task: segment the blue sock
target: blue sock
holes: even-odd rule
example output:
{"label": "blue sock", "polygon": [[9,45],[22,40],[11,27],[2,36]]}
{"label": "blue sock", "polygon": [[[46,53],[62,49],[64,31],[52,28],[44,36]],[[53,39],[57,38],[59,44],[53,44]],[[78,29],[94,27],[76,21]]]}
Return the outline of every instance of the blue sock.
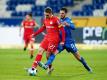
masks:
{"label": "blue sock", "polygon": [[45,65],[50,66],[48,65],[52,64],[53,60],[54,62],[55,56],[54,54],[51,54],[47,61]]}
{"label": "blue sock", "polygon": [[83,57],[81,57],[80,61],[89,72],[90,70],[90,69]]}

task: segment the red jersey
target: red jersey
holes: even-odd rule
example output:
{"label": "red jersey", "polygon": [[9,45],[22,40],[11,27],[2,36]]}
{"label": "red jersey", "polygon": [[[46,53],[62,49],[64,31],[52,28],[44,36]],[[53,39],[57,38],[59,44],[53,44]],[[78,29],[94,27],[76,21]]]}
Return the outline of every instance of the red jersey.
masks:
{"label": "red jersey", "polygon": [[34,30],[35,22],[34,20],[30,21],[25,20],[22,22],[22,26],[24,27],[24,37],[28,36],[32,34],[33,34]]}
{"label": "red jersey", "polygon": [[51,40],[55,40],[59,41],[60,39],[59,33],[60,35],[59,30],[61,30],[62,31],[63,37],[62,41],[65,41],[65,35],[64,28],[60,26],[60,22],[58,18],[54,16],[50,17],[52,18],[46,19],[46,17],[43,21],[43,25],[39,30],[34,33],[34,35],[36,35],[40,33],[41,32],[46,29],[47,35],[49,42]]}

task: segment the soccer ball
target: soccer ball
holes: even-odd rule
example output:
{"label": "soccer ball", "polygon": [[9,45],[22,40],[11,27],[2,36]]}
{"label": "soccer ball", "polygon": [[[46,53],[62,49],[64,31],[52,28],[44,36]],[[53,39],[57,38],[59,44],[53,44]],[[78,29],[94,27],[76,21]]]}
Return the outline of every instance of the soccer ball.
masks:
{"label": "soccer ball", "polygon": [[31,76],[36,76],[37,74],[37,69],[32,70],[32,68],[29,68],[28,70],[28,74]]}

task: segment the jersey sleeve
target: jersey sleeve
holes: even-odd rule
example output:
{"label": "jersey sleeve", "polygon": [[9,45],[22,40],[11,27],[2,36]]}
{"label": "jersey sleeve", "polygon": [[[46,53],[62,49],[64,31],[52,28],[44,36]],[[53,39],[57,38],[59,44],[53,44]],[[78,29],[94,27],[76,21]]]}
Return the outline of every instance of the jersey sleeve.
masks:
{"label": "jersey sleeve", "polygon": [[70,26],[69,27],[73,30],[75,30],[75,26],[72,20],[68,18],[66,21],[69,25],[70,23]]}
{"label": "jersey sleeve", "polygon": [[63,27],[63,26],[60,21],[59,18],[56,17],[56,21],[59,29],[60,28]]}
{"label": "jersey sleeve", "polygon": [[43,23],[42,27],[40,27],[35,33],[34,31],[34,36],[36,36],[42,32],[46,29],[46,27]]}
{"label": "jersey sleeve", "polygon": [[62,40],[61,38],[62,41],[60,42],[65,42],[65,36],[66,36],[64,27],[61,27],[60,30],[62,33]]}
{"label": "jersey sleeve", "polygon": [[62,40],[61,38],[62,41],[60,42],[65,42],[65,31],[63,25],[61,24],[59,19],[57,18],[56,18],[59,30],[62,32]]}

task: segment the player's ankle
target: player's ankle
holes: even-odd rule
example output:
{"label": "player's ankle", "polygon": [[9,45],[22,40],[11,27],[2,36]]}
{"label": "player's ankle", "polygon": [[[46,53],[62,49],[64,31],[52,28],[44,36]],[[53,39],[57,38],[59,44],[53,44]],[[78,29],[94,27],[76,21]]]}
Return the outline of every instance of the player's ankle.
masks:
{"label": "player's ankle", "polygon": [[32,66],[32,70],[35,70],[34,66],[33,68]]}

